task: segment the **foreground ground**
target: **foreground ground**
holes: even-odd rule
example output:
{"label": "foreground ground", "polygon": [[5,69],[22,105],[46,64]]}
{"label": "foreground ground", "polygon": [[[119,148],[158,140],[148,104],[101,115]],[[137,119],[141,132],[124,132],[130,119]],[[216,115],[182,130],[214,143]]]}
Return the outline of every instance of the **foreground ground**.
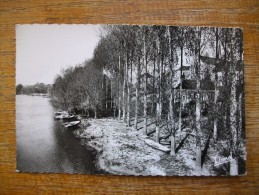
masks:
{"label": "foreground ground", "polygon": [[[150,147],[143,141],[146,137],[142,129],[137,131],[132,127],[127,127],[125,123],[116,119],[91,119],[83,121],[83,127],[74,131],[74,135],[79,138],[82,144],[97,151],[97,165],[102,169],[112,174],[131,175],[195,175],[195,140],[194,136],[188,136],[183,145],[177,153],[175,157],[173,157],[168,154]],[[202,171],[202,175],[214,175],[204,163]],[[152,135],[148,138],[154,139]],[[207,164],[211,164],[210,159]]]}

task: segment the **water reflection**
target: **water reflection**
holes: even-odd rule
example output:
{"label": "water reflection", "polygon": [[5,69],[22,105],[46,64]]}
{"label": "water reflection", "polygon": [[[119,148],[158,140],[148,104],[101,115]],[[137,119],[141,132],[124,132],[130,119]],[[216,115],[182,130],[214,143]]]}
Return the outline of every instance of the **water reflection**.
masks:
{"label": "water reflection", "polygon": [[72,130],[64,129],[60,121],[53,121],[53,115],[54,109],[47,98],[32,96],[18,95],[20,96],[16,96],[16,126],[17,148],[17,169],[22,172],[44,172],[67,173],[102,173],[94,166],[95,155],[90,151],[86,150],[72,134]]}

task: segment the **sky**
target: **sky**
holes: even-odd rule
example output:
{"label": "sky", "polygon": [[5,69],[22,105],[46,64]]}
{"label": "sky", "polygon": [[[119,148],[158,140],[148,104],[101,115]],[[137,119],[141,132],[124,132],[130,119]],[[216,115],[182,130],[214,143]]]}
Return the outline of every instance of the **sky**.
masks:
{"label": "sky", "polygon": [[100,25],[38,25],[32,24],[34,25],[16,25],[16,84],[31,85],[35,84],[38,82],[48,84],[52,84],[57,74],[59,74],[62,68],[65,68],[69,66],[74,66],[85,61],[87,59],[92,58],[95,46],[96,46],[99,40],[99,29]]}

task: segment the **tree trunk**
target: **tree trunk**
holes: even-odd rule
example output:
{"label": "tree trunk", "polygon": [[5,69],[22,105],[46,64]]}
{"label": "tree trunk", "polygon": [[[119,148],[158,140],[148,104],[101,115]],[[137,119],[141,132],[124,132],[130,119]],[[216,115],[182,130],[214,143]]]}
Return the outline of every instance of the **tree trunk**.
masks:
{"label": "tree trunk", "polygon": [[113,94],[112,83],[112,81],[110,81],[110,103],[111,113],[113,109],[113,96],[112,98]]}
{"label": "tree trunk", "polygon": [[238,175],[238,164],[236,159],[233,159],[230,163],[230,175],[233,176]]}
{"label": "tree trunk", "polygon": [[171,149],[170,154],[171,156],[175,156],[176,152],[175,154],[175,136],[173,133],[170,138],[171,144]]}
{"label": "tree trunk", "polygon": [[130,90],[130,86],[128,85],[130,85],[128,82],[127,89],[127,126],[130,126],[130,92],[131,94]]}
{"label": "tree trunk", "polygon": [[217,101],[218,93],[217,86],[216,88],[217,83],[215,83],[214,99],[214,111],[215,115],[214,113],[213,129],[213,134],[214,140],[217,140],[217,134],[218,136],[217,127],[217,120],[218,120],[216,115],[219,113],[216,112],[217,108]]}
{"label": "tree trunk", "polygon": [[[106,97],[106,93],[105,90],[107,89],[104,89],[105,85],[105,76],[103,73],[102,80],[102,84],[101,88],[103,93],[103,96]],[[102,102],[102,106],[104,106],[105,103],[106,105],[106,98],[104,102]],[[104,71],[104,67],[102,70],[102,74]]]}
{"label": "tree trunk", "polygon": [[216,28],[216,34],[215,32],[216,40],[216,56],[215,73],[215,82],[214,99],[214,111],[216,114],[214,114],[214,118],[213,131],[213,135],[215,141],[217,138],[217,119],[218,121],[217,115],[217,101],[218,93],[217,84],[218,86],[217,68],[219,61],[219,53],[218,38],[219,40],[218,28]]}
{"label": "tree trunk", "polygon": [[157,55],[158,61],[157,59],[158,67],[158,71],[157,88],[157,95],[156,116],[156,132],[155,134],[156,138],[156,142],[160,143],[159,142],[160,133],[161,117],[161,63],[160,56],[161,58],[160,49],[160,41],[158,36],[157,39],[157,51],[158,49]]}
{"label": "tree trunk", "polygon": [[182,96],[181,98],[182,94],[182,75],[183,59],[183,47],[181,47],[181,61],[180,76],[180,82],[179,97],[179,119],[178,126],[179,124],[178,129],[179,131],[181,136],[182,117]]}
{"label": "tree trunk", "polygon": [[198,71],[197,72],[197,86],[196,103],[196,173],[199,175],[201,172],[201,134],[201,106],[200,81],[200,48],[201,34],[201,30],[198,26],[198,40],[199,42],[197,46],[198,48],[196,55],[197,58],[198,56],[197,67]]}
{"label": "tree trunk", "polygon": [[116,103],[114,99],[113,103],[114,107],[113,105],[114,118],[116,117],[116,109],[115,105]]}
{"label": "tree trunk", "polygon": [[159,136],[160,130],[160,115],[159,117],[160,113],[159,115],[160,110],[160,106],[159,101],[157,101],[156,112],[156,130],[155,128],[156,132],[155,130],[155,136],[156,142],[160,143],[159,142],[159,140],[160,134]]}
{"label": "tree trunk", "polygon": [[114,90],[112,87],[112,82],[111,85],[111,109],[112,107],[111,114],[113,110],[113,117],[115,118],[116,105],[115,98],[115,92],[116,94],[115,88],[116,84],[116,80],[114,80]]}
{"label": "tree trunk", "polygon": [[95,113],[95,117],[93,118],[97,119],[97,108],[95,108],[94,113]]}
{"label": "tree trunk", "polygon": [[171,35],[169,27],[167,27],[169,39],[169,51],[170,69],[170,77],[171,75],[170,82],[171,86],[170,89],[170,93],[169,110],[169,118],[170,130],[172,135],[171,136],[171,150],[170,154],[173,156],[175,156],[175,128],[174,111],[174,78],[173,61],[172,50],[171,45],[172,47]]}
{"label": "tree trunk", "polygon": [[144,31],[143,38],[143,48],[144,52],[143,50],[144,66],[144,71],[145,69],[144,74],[144,130],[146,134],[148,133],[147,130],[147,68],[146,53],[146,37],[145,37],[146,35]]}
{"label": "tree trunk", "polygon": [[[224,81],[223,85],[228,87],[231,88],[229,84],[229,80],[230,76],[229,71],[229,66],[227,62],[228,61],[227,57],[228,47],[227,49],[228,41],[227,36],[229,29],[226,29],[224,39],[224,46],[223,44],[224,50]],[[224,107],[224,131],[229,131],[230,127],[230,109],[228,101],[223,103]],[[227,92],[226,97],[229,98],[230,98],[230,93],[228,89]]]}
{"label": "tree trunk", "polygon": [[120,67],[121,69],[120,60],[120,54],[119,56],[119,65],[118,80],[118,117],[119,121],[121,118],[121,100],[120,85],[120,70],[121,72]]}
{"label": "tree trunk", "polygon": [[[170,126],[172,135],[171,138],[171,153],[169,154],[174,155],[175,155],[175,127],[174,112],[174,90],[172,85],[171,88],[170,101],[169,110],[169,114]],[[173,139],[173,143],[172,141]]]}
{"label": "tree trunk", "polygon": [[135,122],[134,126],[137,131],[138,116],[138,108],[139,92],[139,87],[140,71],[140,60],[139,58],[139,62],[137,66],[138,66],[137,69],[137,76],[136,91],[136,97],[135,112]]}
{"label": "tree trunk", "polygon": [[118,102],[119,106],[118,104],[119,107],[118,112],[118,119],[121,120],[121,100],[120,91],[119,94],[119,98]]}
{"label": "tree trunk", "polygon": [[[198,174],[201,172],[201,139],[200,141],[201,137],[201,130],[200,117],[201,119],[200,112],[201,110],[200,95],[198,91],[196,98],[196,170]],[[197,80],[197,86],[198,84],[199,80],[198,82]]]}
{"label": "tree trunk", "polygon": [[230,164],[230,176],[234,176],[238,175],[238,162],[236,158],[232,158],[232,154],[231,152],[230,159],[231,157]]}
{"label": "tree trunk", "polygon": [[108,108],[108,87],[107,82],[108,84],[108,80],[106,77],[105,84],[105,93],[106,107],[105,105],[107,111]]}
{"label": "tree trunk", "polygon": [[125,69],[124,73],[124,77],[123,88],[123,97],[122,101],[123,107],[123,121],[126,122],[126,106],[125,99],[126,95],[125,93],[126,89],[127,73],[128,69],[127,60],[126,54],[125,57],[125,66],[124,71]]}
{"label": "tree trunk", "polygon": [[151,111],[152,109],[152,115],[154,112],[154,103],[155,99],[154,95],[155,87],[155,81],[154,77],[155,79],[155,75],[156,61],[154,57],[153,66],[153,73],[152,88],[153,92],[152,97],[152,106]]}
{"label": "tree trunk", "polygon": [[[237,148],[237,144],[236,146],[238,140],[237,139],[237,123],[236,118],[237,108],[236,91],[236,83],[237,85],[236,76],[236,68],[233,55],[233,40],[234,36],[232,36],[231,47],[231,59],[232,63],[230,68],[231,76],[231,86],[230,103],[230,126],[232,138],[232,153],[235,157],[235,152]],[[234,162],[233,160],[233,164],[235,164]]]}
{"label": "tree trunk", "polygon": [[131,61],[130,67],[131,71],[131,75],[130,82],[128,80],[128,91],[127,104],[128,108],[127,111],[128,109],[127,116],[127,125],[130,126],[131,126],[130,120],[131,108],[131,91],[132,77],[132,59]]}

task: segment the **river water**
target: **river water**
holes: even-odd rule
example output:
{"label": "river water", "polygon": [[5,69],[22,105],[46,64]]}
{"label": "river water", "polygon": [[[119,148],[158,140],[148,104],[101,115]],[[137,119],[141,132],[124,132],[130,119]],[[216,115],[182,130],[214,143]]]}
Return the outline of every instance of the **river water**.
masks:
{"label": "river water", "polygon": [[69,173],[103,173],[97,169],[94,163],[95,159],[95,154],[84,147],[80,145],[79,141],[73,135],[71,130],[63,128],[60,121],[53,120],[54,109],[48,98],[45,98],[36,96],[16,95],[16,140],[17,162],[17,170],[21,172],[34,172]]}

